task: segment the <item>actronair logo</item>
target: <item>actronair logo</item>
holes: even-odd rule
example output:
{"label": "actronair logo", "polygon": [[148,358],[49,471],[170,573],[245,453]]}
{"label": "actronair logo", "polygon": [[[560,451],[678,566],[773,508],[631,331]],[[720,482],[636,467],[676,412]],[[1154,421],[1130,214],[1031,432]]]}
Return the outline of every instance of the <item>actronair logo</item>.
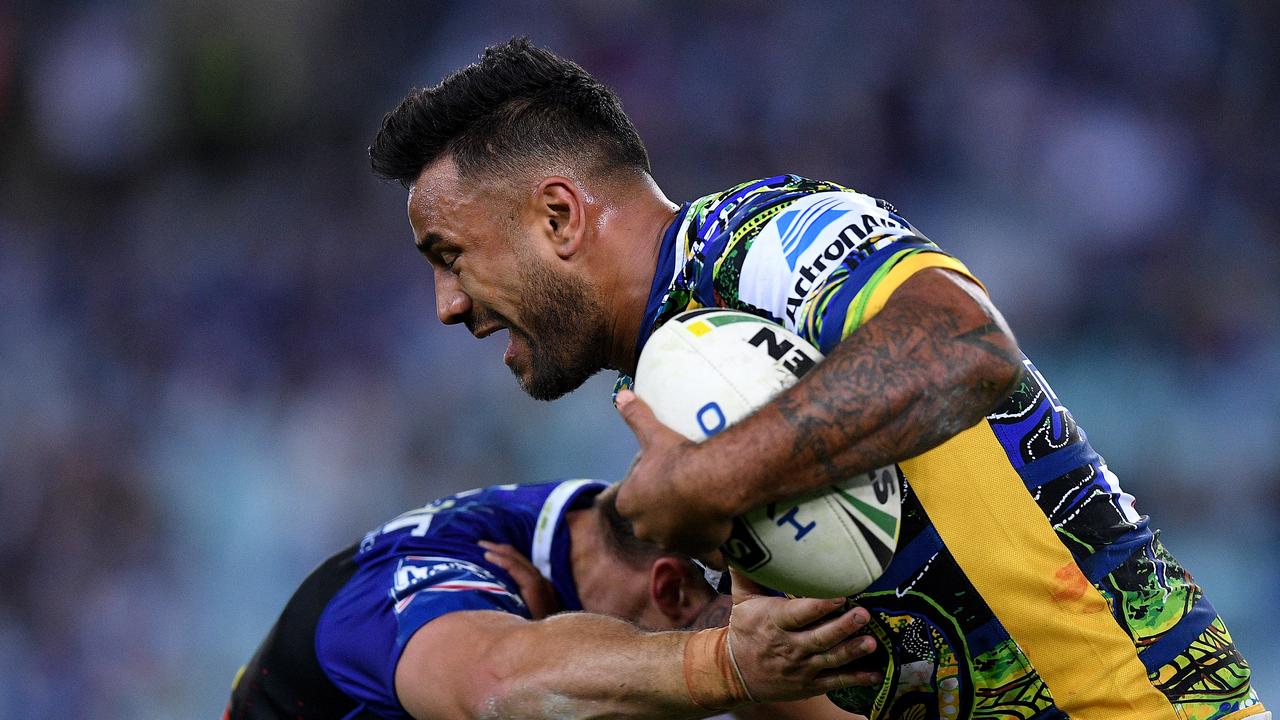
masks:
{"label": "actronair logo", "polygon": [[839,197],[826,197],[802,210],[793,209],[782,212],[776,220],[781,240],[781,247],[790,269],[794,271],[800,255],[809,247],[821,232],[838,219],[849,212],[849,209],[840,207],[843,199]]}
{"label": "actronair logo", "polygon": [[[853,251],[861,249],[869,252],[873,250],[870,246],[863,248],[864,243],[868,237],[876,233],[877,227],[911,231],[909,225],[892,217],[880,218],[863,213],[859,218],[854,219],[829,240],[824,248],[801,266],[788,255],[788,262],[793,273],[793,286],[787,297],[785,311],[788,319],[794,321],[803,300],[821,278],[847,258]],[[796,253],[802,253],[805,248],[800,248]]]}

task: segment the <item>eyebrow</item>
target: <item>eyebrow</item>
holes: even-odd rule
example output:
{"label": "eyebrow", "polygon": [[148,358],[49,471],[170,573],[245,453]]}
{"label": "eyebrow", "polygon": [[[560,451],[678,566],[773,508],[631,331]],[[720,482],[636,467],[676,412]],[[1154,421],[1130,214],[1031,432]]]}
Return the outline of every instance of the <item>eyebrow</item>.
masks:
{"label": "eyebrow", "polygon": [[429,254],[434,246],[438,244],[443,240],[441,236],[434,232],[429,232],[420,240],[415,240],[415,245],[421,253],[425,255]]}

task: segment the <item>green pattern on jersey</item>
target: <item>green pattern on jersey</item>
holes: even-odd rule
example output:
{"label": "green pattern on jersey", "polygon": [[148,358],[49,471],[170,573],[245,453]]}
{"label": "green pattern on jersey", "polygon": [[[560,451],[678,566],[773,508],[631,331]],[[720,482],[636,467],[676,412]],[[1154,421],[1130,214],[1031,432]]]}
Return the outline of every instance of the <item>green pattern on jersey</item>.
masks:
{"label": "green pattern on jersey", "polygon": [[[1072,418],[1027,359],[1023,382],[986,418],[1017,470],[1057,452],[1076,451],[1079,462],[1056,477],[1035,479],[1033,497],[1061,541],[1079,563],[1092,567],[1093,587],[1105,599],[1114,619],[1133,640],[1135,653],[1151,667],[1148,678],[1170,700],[1180,720],[1218,720],[1259,704],[1250,684],[1250,670],[1199,587],[1159,541],[1145,517],[1138,518]],[[867,630],[879,639],[885,680],[880,688],[851,688],[831,694],[838,706],[873,718],[954,719],[1060,717],[1049,688],[943,544],[907,479],[899,473],[902,513],[898,552],[882,578],[852,601],[866,608],[872,617]],[[691,203],[677,237],[679,268],[658,268],[661,273],[677,271],[658,308],[653,330],[683,311],[709,306],[740,310],[781,322],[776,312],[754,307],[742,297],[743,269],[763,230],[794,204],[814,193],[855,192],[838,185],[788,175],[742,184]],[[869,216],[849,213],[847,231],[857,236],[858,245],[807,292],[793,319],[798,333],[827,353],[867,320],[870,296],[895,267],[910,256],[942,251],[898,216],[890,204],[874,201],[897,225],[883,235]],[[622,376],[614,391],[630,387],[632,378]],[[796,271],[783,264],[778,273]]]}

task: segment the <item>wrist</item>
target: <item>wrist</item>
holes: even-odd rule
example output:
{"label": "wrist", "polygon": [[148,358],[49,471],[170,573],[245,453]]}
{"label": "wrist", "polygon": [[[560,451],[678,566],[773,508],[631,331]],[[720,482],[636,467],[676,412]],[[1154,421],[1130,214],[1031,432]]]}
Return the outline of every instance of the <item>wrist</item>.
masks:
{"label": "wrist", "polygon": [[712,711],[728,710],[741,705],[754,702],[739,669],[734,655],[728,627],[720,627],[691,633],[685,645],[683,660],[684,679],[691,701],[698,707]]}

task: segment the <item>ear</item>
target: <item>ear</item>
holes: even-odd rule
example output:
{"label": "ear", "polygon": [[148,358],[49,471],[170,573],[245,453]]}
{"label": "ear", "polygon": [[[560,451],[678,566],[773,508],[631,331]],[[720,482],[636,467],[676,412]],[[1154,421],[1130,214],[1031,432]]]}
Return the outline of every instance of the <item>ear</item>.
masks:
{"label": "ear", "polygon": [[544,179],[535,190],[534,199],[535,209],[542,232],[560,258],[568,259],[579,251],[586,226],[586,202],[582,191],[574,181],[562,176],[552,176]]}
{"label": "ear", "polygon": [[676,627],[686,626],[693,620],[705,605],[706,593],[701,591],[697,584],[702,578],[692,576],[689,564],[669,555],[664,555],[653,562],[650,571],[650,593],[653,604],[666,617],[673,621]]}

